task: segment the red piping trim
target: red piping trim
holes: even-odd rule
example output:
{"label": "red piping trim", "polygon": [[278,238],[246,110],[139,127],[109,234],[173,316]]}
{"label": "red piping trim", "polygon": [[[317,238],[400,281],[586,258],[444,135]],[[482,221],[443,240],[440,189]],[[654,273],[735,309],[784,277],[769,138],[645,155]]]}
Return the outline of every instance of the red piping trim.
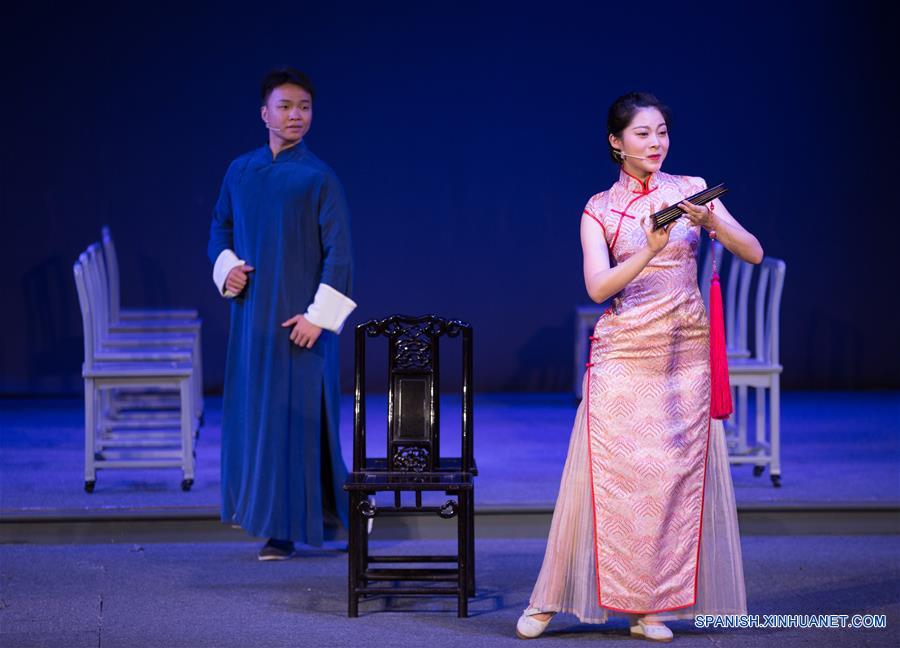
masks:
{"label": "red piping trim", "polygon": [[616,227],[616,232],[613,236],[612,243],[609,244],[609,249],[612,250],[616,247],[616,243],[619,239],[619,230],[622,229],[622,222],[626,216],[633,219],[635,217],[627,214],[623,212],[619,212],[622,216],[619,216],[619,223]]}
{"label": "red piping trim", "polygon": [[586,424],[587,438],[587,455],[589,466],[591,489],[591,507],[593,522],[592,529],[592,533],[594,540],[592,550],[594,553],[598,605],[600,605],[601,597],[601,588],[598,549],[596,501],[594,487],[594,481],[592,455],[591,448],[591,435],[590,430],[591,416],[590,401],[592,372],[588,368],[587,393],[587,420]]}
{"label": "red piping trim", "polygon": [[600,226],[604,233],[604,237],[607,235],[606,230],[601,220],[587,210],[585,209],[583,212],[583,214],[588,216],[597,222]]}
{"label": "red piping trim", "polygon": [[690,604],[681,605],[673,607],[643,611],[637,610],[631,610],[622,608],[618,608],[606,605],[601,605],[608,610],[619,612],[637,614],[652,614],[661,612],[665,612],[677,610],[689,607],[696,603],[688,603]]}
{"label": "red piping trim", "polygon": [[617,227],[610,246],[610,250],[613,250],[617,241],[619,235],[622,222],[626,214],[623,213],[620,217]]}

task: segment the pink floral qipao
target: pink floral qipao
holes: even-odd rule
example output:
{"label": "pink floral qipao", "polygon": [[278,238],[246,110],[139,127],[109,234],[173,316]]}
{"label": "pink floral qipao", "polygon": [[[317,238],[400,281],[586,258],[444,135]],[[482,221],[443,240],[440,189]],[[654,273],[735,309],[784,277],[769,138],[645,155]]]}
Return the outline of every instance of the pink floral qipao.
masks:
{"label": "pink floral qipao", "polygon": [[[698,289],[695,257],[701,232],[685,217],[670,229],[669,243],[615,299],[612,308],[598,320],[592,341],[587,394],[588,424],[599,603],[610,609],[639,612],[681,608],[694,602],[709,424],[709,329],[705,308]],[[613,263],[620,263],[647,245],[641,222],[665,203],[672,204],[706,187],[701,179],[656,173],[643,183],[622,172],[619,181],[608,191],[593,197],[584,210],[603,227]]]}
{"label": "pink floral qipao", "polygon": [[[746,605],[735,505],[722,424],[710,419],[709,325],[697,281],[696,254],[702,232],[685,217],[672,226],[668,245],[614,298],[613,305],[596,323],[585,381],[585,397],[577,413],[543,566],[529,604],[544,611],[572,611],[584,622],[605,622],[608,610],[673,618],[699,613],[743,613]],[[603,229],[613,266],[647,245],[640,219],[707,187],[701,178],[654,173],[644,183],[621,171],[619,180],[607,191],[593,196],[583,211]]]}

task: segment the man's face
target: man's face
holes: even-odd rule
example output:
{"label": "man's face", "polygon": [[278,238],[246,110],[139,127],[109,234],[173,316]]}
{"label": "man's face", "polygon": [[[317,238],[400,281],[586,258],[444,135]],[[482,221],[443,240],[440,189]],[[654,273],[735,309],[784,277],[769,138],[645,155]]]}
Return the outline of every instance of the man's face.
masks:
{"label": "man's face", "polygon": [[297,143],[305,136],[310,127],[312,119],[312,98],[306,90],[294,84],[283,84],[272,91],[266,103],[261,109],[261,115],[263,120],[269,127],[271,134],[287,143]]}

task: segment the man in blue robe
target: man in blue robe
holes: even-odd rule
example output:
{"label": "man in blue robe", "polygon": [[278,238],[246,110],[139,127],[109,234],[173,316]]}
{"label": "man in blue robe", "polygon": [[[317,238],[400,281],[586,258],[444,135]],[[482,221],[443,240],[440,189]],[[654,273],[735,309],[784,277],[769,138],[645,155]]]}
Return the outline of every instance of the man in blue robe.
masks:
{"label": "man in blue robe", "polygon": [[352,260],[348,210],[343,190],[333,171],[310,152],[303,140],[310,127],[314,89],[306,76],[291,67],[272,71],[263,79],[261,117],[269,132],[267,145],[234,159],[227,170],[211,224],[208,248],[215,283],[222,295],[230,300],[231,315],[224,384],[221,467],[222,521],[241,526],[252,535],[269,539],[258,555],[261,560],[285,559],[294,552],[294,541],[320,546],[324,538],[324,512],[331,510],[346,527],[348,520],[348,500],[341,487],[348,473],[341,454],[338,430],[340,397],[337,335],[356,304],[350,299],[352,287]]}

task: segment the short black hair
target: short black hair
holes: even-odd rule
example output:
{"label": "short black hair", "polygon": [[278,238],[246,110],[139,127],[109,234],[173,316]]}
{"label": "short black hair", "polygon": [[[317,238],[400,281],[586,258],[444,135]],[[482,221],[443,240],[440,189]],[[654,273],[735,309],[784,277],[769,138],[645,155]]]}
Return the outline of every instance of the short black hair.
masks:
{"label": "short black hair", "polygon": [[[640,109],[647,108],[656,108],[662,114],[667,126],[671,126],[671,111],[652,94],[647,92],[630,92],[617,98],[609,108],[607,120],[607,133],[621,139],[622,133]],[[614,163],[621,165],[624,160],[620,153],[610,145],[607,138],[610,157]]]}
{"label": "short black hair", "polygon": [[314,89],[311,81],[307,75],[292,67],[286,66],[270,70],[263,78],[261,85],[261,99],[262,105],[266,104],[269,97],[275,88],[285,84],[292,84],[300,87],[307,91],[312,99],[314,96]]}

